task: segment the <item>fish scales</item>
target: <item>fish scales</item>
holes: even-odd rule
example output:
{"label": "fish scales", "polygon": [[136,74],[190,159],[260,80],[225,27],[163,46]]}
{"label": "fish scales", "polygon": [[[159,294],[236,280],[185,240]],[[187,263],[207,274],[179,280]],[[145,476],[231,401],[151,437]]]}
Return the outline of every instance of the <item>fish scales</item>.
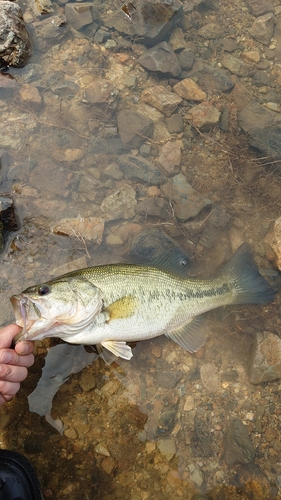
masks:
{"label": "fish scales", "polygon": [[108,362],[108,352],[126,359],[132,358],[132,351],[126,342],[148,339],[164,334],[175,341],[186,350],[193,352],[204,344],[206,334],[201,326],[200,315],[209,310],[229,304],[266,303],[273,300],[275,292],[267,281],[260,275],[248,245],[244,244],[237,251],[216,278],[204,280],[188,279],[177,274],[155,266],[124,264],[111,264],[78,270],[59,277],[42,284],[30,287],[19,295],[10,298],[14,307],[17,323],[24,328],[15,341],[23,339],[39,339],[47,337],[58,337],[70,343],[96,345],[104,358]]}

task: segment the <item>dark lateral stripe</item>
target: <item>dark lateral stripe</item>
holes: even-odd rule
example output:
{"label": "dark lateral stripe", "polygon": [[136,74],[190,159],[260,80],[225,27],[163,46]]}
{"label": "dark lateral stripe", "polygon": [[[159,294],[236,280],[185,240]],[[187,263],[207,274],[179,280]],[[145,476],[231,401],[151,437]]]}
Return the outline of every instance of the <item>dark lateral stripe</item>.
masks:
{"label": "dark lateral stripe", "polygon": [[[169,300],[173,300],[178,299],[182,301],[190,299],[201,299],[206,297],[210,297],[221,296],[231,291],[227,283],[226,283],[219,287],[203,289],[198,289],[192,290],[190,289],[185,292],[178,292],[173,290],[169,290],[169,289],[164,292]],[[152,292],[149,294],[151,299],[159,299],[162,293],[157,290]]]}

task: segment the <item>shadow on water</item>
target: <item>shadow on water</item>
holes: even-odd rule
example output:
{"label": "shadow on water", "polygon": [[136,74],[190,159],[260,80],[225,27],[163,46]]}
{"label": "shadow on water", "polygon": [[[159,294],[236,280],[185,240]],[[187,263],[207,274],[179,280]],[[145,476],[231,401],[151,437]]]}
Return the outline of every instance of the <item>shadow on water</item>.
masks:
{"label": "shadow on water", "polygon": [[[186,75],[192,51],[190,29],[194,36],[203,16],[214,16],[214,10],[184,2],[170,1],[163,2],[127,2],[122,6],[117,2],[94,1],[89,9],[91,20],[83,29],[70,24],[78,21],[72,11],[66,24],[53,16],[64,12],[64,2],[54,3],[48,15],[40,17],[24,2],[25,21],[32,36],[34,52],[23,69],[10,68],[11,77],[0,73],[0,162],[1,210],[0,227],[5,242],[0,261],[1,325],[14,320],[9,298],[27,287],[78,268],[113,262],[148,262],[164,251],[180,246],[188,259],[190,276],[204,278],[213,274],[244,240],[251,242],[260,265],[268,266],[261,244],[272,220],[279,216],[280,179],[262,166],[248,149],[246,141],[237,131],[215,127],[206,133],[191,126],[189,111],[196,101],[172,99],[159,110],[152,99],[162,85],[168,91]],[[280,443],[280,384],[279,380],[250,384],[248,373],[257,330],[278,333],[280,322],[276,304],[261,308],[254,306],[234,306],[207,314],[212,333],[205,346],[195,354],[189,354],[165,337],[136,343],[131,362],[121,360],[108,366],[92,352],[52,340],[39,341],[36,346],[36,361],[17,396],[0,410],[1,446],[26,454],[36,469],[46,498],[64,499],[140,500],[182,498],[186,500],[269,500],[277,498],[281,486]],[[149,70],[136,62],[146,49],[139,41],[153,47],[166,31],[178,33],[175,51],[185,68],[181,74],[161,73]],[[13,218],[20,226],[5,228],[2,201],[4,195],[13,202]],[[233,107],[229,95],[206,88],[217,106]],[[127,24],[118,32],[110,28],[115,11],[125,16]],[[193,51],[208,59],[206,48],[200,37]],[[229,4],[222,1],[215,13],[224,16]],[[208,49],[217,54],[218,46],[212,41]],[[149,98],[142,92],[158,85]],[[178,17],[176,24],[167,26],[174,14]],[[81,16],[83,3],[76,4]]]}

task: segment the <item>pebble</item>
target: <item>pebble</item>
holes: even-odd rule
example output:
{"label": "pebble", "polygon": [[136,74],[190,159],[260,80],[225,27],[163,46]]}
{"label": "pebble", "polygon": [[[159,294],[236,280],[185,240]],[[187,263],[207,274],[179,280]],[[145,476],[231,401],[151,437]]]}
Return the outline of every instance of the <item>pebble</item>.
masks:
{"label": "pebble", "polygon": [[161,439],[157,442],[157,446],[160,452],[166,459],[170,461],[174,456],[176,452],[176,448],[174,439],[170,439]]}
{"label": "pebble", "polygon": [[188,395],[185,400],[184,407],[184,411],[190,412],[189,411],[193,410],[195,402],[194,397],[192,395]]}
{"label": "pebble", "polygon": [[173,91],[177,94],[182,98],[186,100],[199,101],[201,102],[206,100],[207,95],[206,94],[197,84],[195,81],[189,78],[185,78],[175,85],[174,84]]}
{"label": "pebble", "polygon": [[260,332],[256,333],[255,340],[249,364],[249,379],[251,383],[256,384],[273,380],[275,380],[281,377],[281,340],[278,336],[266,331],[262,333]]}
{"label": "pebble", "polygon": [[181,97],[175,94],[164,87],[160,85],[155,86],[147,88],[143,90],[141,96],[141,100],[145,102],[154,107],[165,114],[168,118],[177,108],[182,101]]}
{"label": "pebble", "polygon": [[129,219],[135,215],[135,207],[137,203],[135,190],[128,184],[125,184],[118,190],[104,199],[101,205],[101,210],[105,219],[108,221],[111,220],[117,220],[121,218],[125,219]]}
{"label": "pebble", "polygon": [[219,124],[220,116],[221,114],[219,110],[210,103],[206,103],[204,102],[195,106],[190,109],[186,115],[186,118],[190,120],[194,126],[203,132],[209,132],[213,128]]}
{"label": "pebble", "polygon": [[182,145],[181,141],[168,141],[162,146],[160,148],[158,160],[159,167],[164,170],[165,175],[169,177],[179,173],[180,169],[182,156],[181,153]]}

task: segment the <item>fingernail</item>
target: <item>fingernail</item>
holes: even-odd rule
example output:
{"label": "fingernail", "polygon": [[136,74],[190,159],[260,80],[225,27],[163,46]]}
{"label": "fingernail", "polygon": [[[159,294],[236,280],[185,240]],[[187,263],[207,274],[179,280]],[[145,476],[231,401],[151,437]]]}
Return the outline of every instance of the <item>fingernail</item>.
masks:
{"label": "fingernail", "polygon": [[13,355],[14,354],[8,351],[6,351],[2,353],[1,357],[1,361],[2,363],[6,363],[7,364],[11,362]]}
{"label": "fingernail", "polygon": [[21,342],[20,345],[20,350],[19,354],[21,355],[25,355],[30,353],[31,352],[30,343]]}

